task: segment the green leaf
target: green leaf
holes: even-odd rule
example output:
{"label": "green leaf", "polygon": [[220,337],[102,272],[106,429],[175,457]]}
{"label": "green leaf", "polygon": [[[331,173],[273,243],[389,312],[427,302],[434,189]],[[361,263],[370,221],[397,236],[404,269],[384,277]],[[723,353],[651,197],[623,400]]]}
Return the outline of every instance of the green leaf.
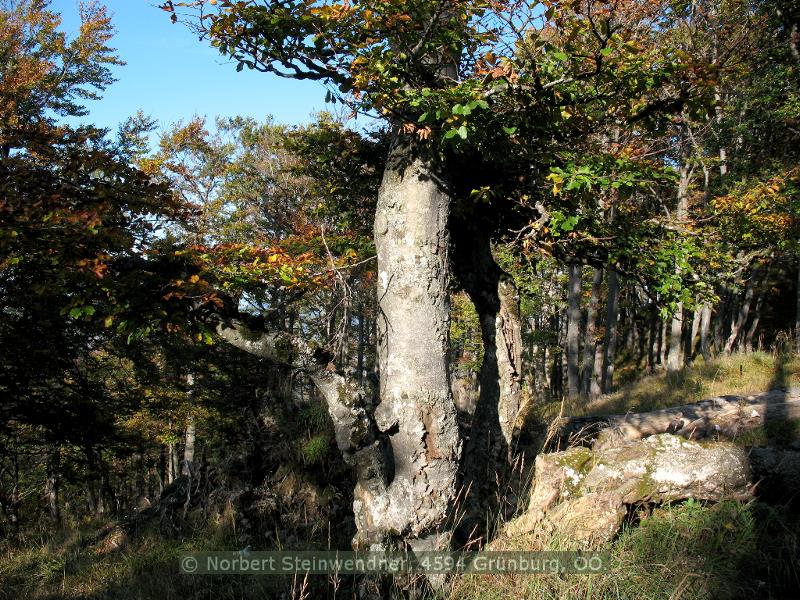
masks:
{"label": "green leaf", "polygon": [[462,126],[458,128],[457,133],[461,138],[462,139],[467,139],[468,133],[466,126],[462,125]]}

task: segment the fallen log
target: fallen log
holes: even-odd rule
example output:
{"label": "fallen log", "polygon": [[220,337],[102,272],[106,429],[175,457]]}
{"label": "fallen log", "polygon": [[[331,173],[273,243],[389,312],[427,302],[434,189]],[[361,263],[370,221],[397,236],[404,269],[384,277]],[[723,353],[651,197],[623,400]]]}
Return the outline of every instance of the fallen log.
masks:
{"label": "fallen log", "polygon": [[657,434],[644,439],[624,441],[620,446],[598,448],[574,447],[562,452],[538,455],[535,462],[535,477],[527,510],[506,526],[506,534],[512,537],[539,529],[584,546],[599,546],[614,537],[622,524],[629,506],[644,503],[660,503],[691,498],[716,502],[724,498],[744,500],[753,497],[762,480],[770,480],[791,493],[800,493],[800,452],[792,450],[748,449],[729,442],[700,443],[670,434]]}
{"label": "fallen log", "polygon": [[750,396],[725,396],[707,399],[697,403],[643,413],[631,413],[620,415],[569,417],[557,419],[550,428],[553,433],[548,449],[556,449],[577,445],[592,445],[597,448],[617,446],[621,443],[663,433],[675,434],[688,439],[698,439],[709,438],[734,440],[744,432],[773,423],[800,420],[800,387],[774,390]]}

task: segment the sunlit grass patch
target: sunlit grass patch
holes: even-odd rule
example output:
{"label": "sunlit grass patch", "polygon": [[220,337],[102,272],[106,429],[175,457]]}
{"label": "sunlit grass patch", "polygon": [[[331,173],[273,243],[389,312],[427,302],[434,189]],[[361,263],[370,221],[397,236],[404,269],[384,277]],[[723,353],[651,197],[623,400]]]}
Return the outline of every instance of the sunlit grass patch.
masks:
{"label": "sunlit grass patch", "polygon": [[728,395],[749,395],[781,387],[800,385],[800,356],[778,356],[759,352],[721,357],[706,363],[700,358],[692,365],[672,374],[662,373],[646,376],[637,381],[623,386],[614,393],[606,395],[584,407],[578,407],[570,414],[623,414],[627,412],[644,412],[696,402],[706,398]]}

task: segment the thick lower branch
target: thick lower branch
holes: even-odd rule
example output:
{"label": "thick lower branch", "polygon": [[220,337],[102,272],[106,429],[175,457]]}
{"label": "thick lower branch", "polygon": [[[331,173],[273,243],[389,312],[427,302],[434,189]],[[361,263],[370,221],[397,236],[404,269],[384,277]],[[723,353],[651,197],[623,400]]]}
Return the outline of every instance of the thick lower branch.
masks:
{"label": "thick lower branch", "polygon": [[248,325],[246,314],[236,317],[212,319],[219,336],[232,345],[248,353],[277,363],[290,365],[308,375],[326,401],[328,411],[333,423],[337,445],[347,463],[355,468],[360,486],[375,493],[382,493],[386,484],[386,469],[382,441],[374,420],[371,396],[357,383],[335,372],[328,354],[299,337],[286,333],[269,333],[252,328]]}

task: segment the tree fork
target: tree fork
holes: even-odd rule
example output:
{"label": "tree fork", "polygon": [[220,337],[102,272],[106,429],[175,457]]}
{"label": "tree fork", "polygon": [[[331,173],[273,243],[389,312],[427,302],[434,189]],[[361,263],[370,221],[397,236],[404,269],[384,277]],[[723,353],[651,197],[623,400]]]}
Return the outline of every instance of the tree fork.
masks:
{"label": "tree fork", "polygon": [[521,383],[522,342],[519,293],[511,277],[501,269],[494,259],[488,234],[468,222],[459,220],[452,225],[454,244],[454,266],[460,283],[471,299],[479,316],[484,352],[480,375],[480,393],[473,418],[463,467],[465,488],[469,489],[468,513],[466,521],[476,522],[485,518],[485,506],[495,497],[497,476],[504,480],[508,473],[516,435],[515,426],[522,404]]}

